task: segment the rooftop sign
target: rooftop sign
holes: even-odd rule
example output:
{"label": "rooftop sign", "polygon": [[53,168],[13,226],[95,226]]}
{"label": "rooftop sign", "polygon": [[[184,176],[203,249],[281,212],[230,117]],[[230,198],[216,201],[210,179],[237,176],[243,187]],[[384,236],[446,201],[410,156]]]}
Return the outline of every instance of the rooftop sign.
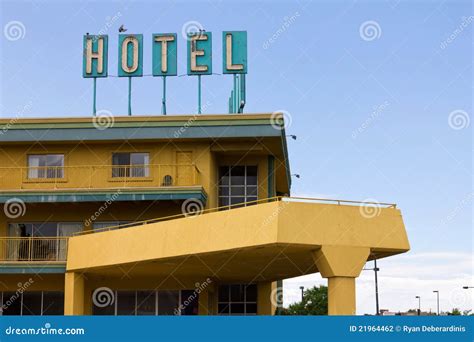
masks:
{"label": "rooftop sign", "polygon": [[[150,76],[163,78],[163,89],[162,112],[166,115],[166,76],[178,76],[177,49],[178,42],[176,33],[156,33],[151,36],[152,52],[152,75],[143,75],[143,54],[144,38],[142,34],[118,34],[118,68],[117,77],[129,77],[129,115],[131,115],[131,93],[132,77]],[[234,74],[234,88],[229,99],[229,112],[241,112],[245,103],[245,75],[247,71],[247,31],[223,31],[222,36],[222,74]],[[212,60],[212,33],[203,31],[188,34],[186,41],[187,47],[187,76],[198,76],[198,113],[201,113],[201,75],[213,75]],[[94,97],[93,112],[96,113],[96,78],[108,77],[108,35],[92,35],[86,34],[83,39],[83,78],[94,78]]]}

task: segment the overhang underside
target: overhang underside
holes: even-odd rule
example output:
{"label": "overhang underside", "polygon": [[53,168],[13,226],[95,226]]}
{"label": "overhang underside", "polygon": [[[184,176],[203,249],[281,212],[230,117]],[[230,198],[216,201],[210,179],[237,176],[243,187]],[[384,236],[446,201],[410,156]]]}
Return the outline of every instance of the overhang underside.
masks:
{"label": "overhang underside", "polygon": [[179,279],[200,279],[208,277],[224,282],[245,281],[272,281],[319,272],[313,258],[314,252],[323,246],[369,247],[371,252],[369,259],[380,258],[408,251],[409,245],[400,211],[395,208],[380,208],[378,214],[372,217],[365,217],[358,206],[277,201],[248,207],[161,222],[119,230],[84,235],[71,238],[69,244],[67,271],[85,273],[93,276],[167,279],[170,275]]}

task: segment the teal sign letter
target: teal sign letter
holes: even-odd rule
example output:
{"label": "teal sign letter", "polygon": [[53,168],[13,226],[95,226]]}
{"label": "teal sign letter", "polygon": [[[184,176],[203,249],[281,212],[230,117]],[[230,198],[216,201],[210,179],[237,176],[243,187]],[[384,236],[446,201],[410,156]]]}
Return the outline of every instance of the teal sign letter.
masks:
{"label": "teal sign letter", "polygon": [[83,39],[83,78],[103,77],[107,77],[108,59],[108,35],[85,35]]}
{"label": "teal sign letter", "polygon": [[143,34],[120,34],[118,48],[119,52],[118,71],[118,77],[139,77],[143,76]]}
{"label": "teal sign letter", "polygon": [[153,34],[152,49],[153,53],[152,57],[153,61],[153,73],[152,71],[153,76],[177,76],[177,33],[169,33],[167,34]]}
{"label": "teal sign letter", "polygon": [[247,74],[247,31],[223,31],[223,74]]}
{"label": "teal sign letter", "polygon": [[208,75],[212,74],[212,36],[211,32],[197,32],[188,34],[188,57],[187,65],[188,67],[188,75]]}

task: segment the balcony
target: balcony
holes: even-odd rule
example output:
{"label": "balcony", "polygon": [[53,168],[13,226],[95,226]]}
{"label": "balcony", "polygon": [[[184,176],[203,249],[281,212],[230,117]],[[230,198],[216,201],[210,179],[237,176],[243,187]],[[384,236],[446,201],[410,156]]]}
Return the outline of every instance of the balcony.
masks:
{"label": "balcony", "polygon": [[65,263],[67,256],[68,237],[0,237],[0,262],[5,264],[12,263]]}
{"label": "balcony", "polygon": [[152,164],[148,165],[103,165],[69,166],[27,167],[0,167],[0,187],[1,191],[10,190],[71,189],[93,189],[127,187],[162,187],[193,186],[200,185],[200,176],[198,168],[193,164]]}

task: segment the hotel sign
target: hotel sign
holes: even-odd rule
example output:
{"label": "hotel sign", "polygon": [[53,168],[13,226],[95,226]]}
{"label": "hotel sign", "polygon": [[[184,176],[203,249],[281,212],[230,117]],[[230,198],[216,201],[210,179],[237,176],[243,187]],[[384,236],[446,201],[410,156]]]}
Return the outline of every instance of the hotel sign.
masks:
{"label": "hotel sign", "polygon": [[[152,76],[177,76],[178,72],[177,59],[177,48],[178,42],[176,33],[158,33],[152,35]],[[143,50],[144,40],[142,34],[120,34],[118,42],[118,77],[143,77]],[[83,77],[87,78],[108,77],[108,35],[85,35],[83,39]],[[187,40],[187,75],[212,75],[212,32],[207,32],[190,33]],[[247,33],[243,31],[224,31],[222,35],[223,56],[222,73],[227,74],[247,74]]]}

